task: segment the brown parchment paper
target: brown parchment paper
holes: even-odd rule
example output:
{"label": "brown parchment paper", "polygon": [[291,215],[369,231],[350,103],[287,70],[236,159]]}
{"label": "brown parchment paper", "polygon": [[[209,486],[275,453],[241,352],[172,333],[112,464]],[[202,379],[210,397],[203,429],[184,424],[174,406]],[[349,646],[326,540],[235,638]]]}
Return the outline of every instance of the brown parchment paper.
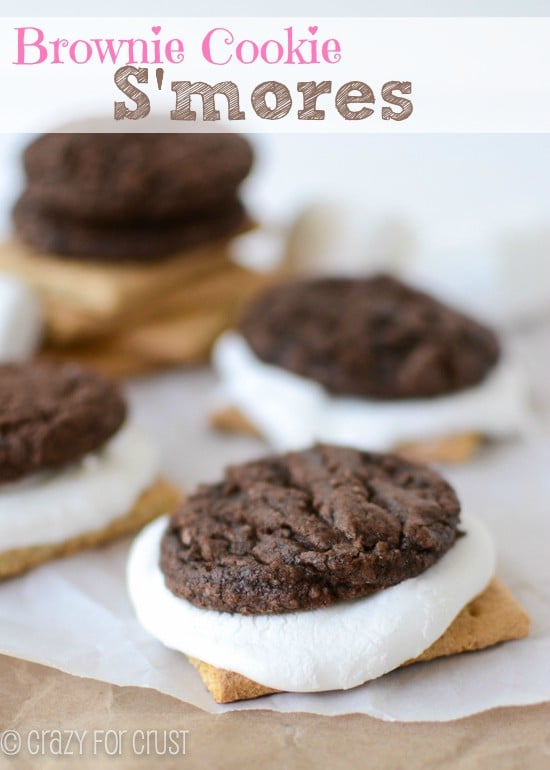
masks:
{"label": "brown parchment paper", "polygon": [[[117,732],[126,731],[125,737],[142,730],[186,730],[185,756],[135,756],[129,739],[123,746],[122,754],[113,756],[87,751],[81,756],[30,756],[25,750],[16,758],[0,757],[0,770],[15,768],[136,768],[192,768],[214,770],[285,768],[321,770],[372,768],[379,770],[433,770],[453,768],[457,770],[514,770],[518,768],[545,770],[550,766],[550,704],[492,710],[466,719],[442,723],[392,723],[357,714],[328,717],[310,714],[251,711],[212,715],[153,690],[110,685],[92,680],[73,677],[56,670],[0,655],[0,731],[14,729],[20,733],[24,742],[30,731],[110,729]],[[91,742],[84,742],[84,748],[91,748]]]}

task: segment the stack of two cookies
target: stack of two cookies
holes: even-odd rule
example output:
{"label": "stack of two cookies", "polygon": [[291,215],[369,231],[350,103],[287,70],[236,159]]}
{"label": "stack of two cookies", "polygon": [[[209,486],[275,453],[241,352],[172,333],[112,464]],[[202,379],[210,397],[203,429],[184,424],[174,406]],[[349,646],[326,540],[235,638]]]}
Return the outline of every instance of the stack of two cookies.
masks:
{"label": "stack of two cookies", "polygon": [[58,356],[82,360],[115,374],[133,373],[204,358],[217,334],[230,323],[242,304],[256,289],[261,279],[228,261],[229,240],[251,226],[237,193],[252,164],[252,149],[242,137],[229,134],[62,134],[43,135],[26,149],[23,161],[28,185],[12,211],[16,237],[0,249],[0,270],[19,276],[37,290],[44,304],[47,326],[47,351]]}

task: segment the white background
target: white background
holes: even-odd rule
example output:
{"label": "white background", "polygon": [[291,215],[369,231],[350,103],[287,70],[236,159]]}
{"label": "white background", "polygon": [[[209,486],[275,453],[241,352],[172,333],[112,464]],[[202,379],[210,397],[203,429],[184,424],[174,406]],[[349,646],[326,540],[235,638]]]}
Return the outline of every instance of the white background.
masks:
{"label": "white background", "polygon": [[[219,14],[238,16],[256,15],[269,16],[276,12],[281,15],[313,13],[328,16],[498,16],[543,16],[548,14],[548,0],[340,0],[337,4],[332,0],[278,0],[275,7],[270,3],[259,3],[255,0],[234,0],[230,3],[225,0],[205,0],[199,4],[194,0],[155,0],[154,6],[158,15],[201,16]],[[91,14],[87,4],[78,4],[70,0],[18,0],[17,13],[50,16],[76,15],[85,16]],[[94,0],[93,7],[95,15],[114,16],[139,16],[151,13],[151,0]]]}
{"label": "white background", "polygon": [[[323,18],[318,11],[314,16],[298,17],[228,19],[221,15],[208,18],[163,18],[149,14],[147,18],[38,18],[22,16],[7,19],[0,27],[0,75],[3,85],[3,131],[56,130],[60,124],[96,114],[113,123],[107,130],[156,130],[151,118],[164,118],[166,131],[194,125],[175,123],[169,119],[176,102],[169,83],[179,80],[202,81],[212,84],[229,79],[239,87],[241,111],[247,118],[232,125],[235,130],[259,132],[353,133],[456,132],[525,132],[550,131],[550,54],[550,20],[530,18]],[[128,60],[101,64],[96,56],[83,65],[72,62],[66,48],[61,50],[61,64],[54,64],[52,41],[60,38],[68,40],[150,38],[161,20],[160,40],[181,39],[185,46],[185,60],[179,64],[164,64],[164,86],[159,92],[154,81],[154,66],[149,66],[149,84],[139,86],[151,100],[151,115],[141,121],[113,122],[113,103],[123,96],[113,83],[114,72]],[[337,38],[341,47],[341,60],[335,64],[284,64],[268,64],[258,61],[245,66],[234,58],[223,67],[208,63],[201,54],[201,44],[208,31],[220,27],[229,30],[236,43],[223,51],[232,52],[238,41],[250,39],[259,44],[274,39],[283,45],[290,25],[294,30],[294,41],[309,37],[310,27],[318,41]],[[374,114],[362,120],[345,120],[337,111],[333,100],[337,90],[350,81],[367,82],[375,95]],[[277,121],[259,118],[249,103],[255,87],[265,81],[278,81],[286,86],[293,103],[289,113]],[[405,121],[381,120],[381,87],[389,81],[411,82],[414,111]],[[16,29],[31,26],[42,29],[49,57],[41,64],[17,64]],[[332,81],[332,94],[319,96],[319,107],[325,110],[325,119],[317,121],[298,119],[301,100],[296,84],[301,81]],[[222,118],[226,115],[226,99],[217,99]],[[34,61],[34,53],[27,50],[28,60]]]}
{"label": "white background", "polygon": [[[302,205],[313,198],[345,200],[363,206],[370,214],[403,217],[428,234],[442,229],[475,232],[516,222],[546,219],[550,210],[550,137],[543,135],[447,135],[349,136],[337,146],[331,136],[310,136],[304,139],[291,135],[256,137],[260,157],[248,188],[249,203],[260,216],[292,217]],[[278,0],[276,10],[279,15],[289,14],[335,16],[363,15],[368,16],[548,16],[549,5],[546,0],[343,0],[336,4],[331,0]],[[208,0],[199,4],[185,0],[156,0],[153,7],[158,16],[272,15],[275,9],[272,3],[259,4],[256,0]],[[0,232],[6,232],[8,226],[8,207],[19,191],[18,150],[25,139],[0,133]],[[47,16],[90,15],[90,5],[67,0],[20,0],[16,6],[4,4],[4,13]],[[95,0],[93,10],[96,15],[126,17],[151,14],[151,0]]]}
{"label": "white background", "polygon": [[[363,207],[371,214],[404,217],[417,228],[435,235],[444,228],[451,234],[467,228],[474,234],[489,227],[495,229],[515,221],[548,219],[550,215],[550,135],[453,135],[353,136],[337,143],[332,136],[275,135],[254,137],[259,155],[255,171],[248,186],[248,200],[259,217],[292,217],[300,207],[314,199],[341,199]],[[0,230],[6,231],[8,224],[8,206],[20,189],[18,150],[28,138],[0,135]]]}

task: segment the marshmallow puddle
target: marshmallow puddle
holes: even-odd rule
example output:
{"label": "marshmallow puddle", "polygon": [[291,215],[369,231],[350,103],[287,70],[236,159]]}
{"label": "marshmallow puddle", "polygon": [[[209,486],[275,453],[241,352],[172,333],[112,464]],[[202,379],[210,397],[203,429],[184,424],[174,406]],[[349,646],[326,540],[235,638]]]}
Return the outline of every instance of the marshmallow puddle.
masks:
{"label": "marshmallow puddle", "polygon": [[160,542],[169,518],[164,517],[152,523],[138,536],[131,549],[127,569],[128,590],[138,618],[143,626],[166,646],[221,668],[233,671],[269,687],[290,692],[316,692],[351,688],[381,676],[420,654],[442,635],[465,605],[484,590],[495,571],[495,549],[485,526],[475,518],[463,515],[460,528],[467,533],[433,566],[418,576],[364,598],[341,602],[322,609],[273,615],[243,615],[200,609],[169,592],[159,566]]}
{"label": "marshmallow puddle", "polygon": [[506,355],[479,385],[453,394],[425,399],[411,399],[404,401],[383,401],[330,395],[320,384],[273,365],[263,363],[253,352],[243,336],[234,332],[225,332],[214,347],[213,364],[221,379],[224,392],[233,404],[258,428],[269,443],[279,451],[305,448],[316,441],[352,446],[361,449],[377,451],[389,451],[401,444],[427,439],[446,438],[470,432],[477,432],[488,438],[502,438],[527,432],[531,422],[527,388],[521,369]]}
{"label": "marshmallow puddle", "polygon": [[14,483],[3,484],[0,491],[0,540],[3,551],[61,542],[84,533],[100,529],[129,511],[140,495],[156,478],[159,468],[159,455],[154,445],[142,431],[131,423],[122,427],[103,448],[58,471],[39,473]]}

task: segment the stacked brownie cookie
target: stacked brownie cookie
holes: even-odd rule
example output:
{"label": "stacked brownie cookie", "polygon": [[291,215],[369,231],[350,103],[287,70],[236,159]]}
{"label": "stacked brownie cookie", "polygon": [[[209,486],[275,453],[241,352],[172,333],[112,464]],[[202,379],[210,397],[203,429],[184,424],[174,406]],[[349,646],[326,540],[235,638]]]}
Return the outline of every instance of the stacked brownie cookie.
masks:
{"label": "stacked brownie cookie", "polygon": [[171,520],[155,522],[138,537],[130,554],[128,577],[130,594],[142,624],[167,646],[184,652],[196,667],[215,700],[222,702],[254,697],[279,690],[308,692],[351,688],[411,662],[477,649],[526,635],[530,620],[506,589],[494,579],[494,548],[485,528],[471,516],[462,516],[455,491],[437,472],[394,455],[359,451],[326,444],[302,451],[276,456],[229,468],[221,482],[202,486],[183,501]]}
{"label": "stacked brownie cookie", "polygon": [[502,438],[520,433],[529,419],[525,385],[521,374],[490,329],[430,296],[386,275],[363,279],[324,278],[279,284],[252,301],[236,332],[224,333],[214,349],[214,361],[234,409],[216,416],[214,423],[222,427],[250,425],[279,449],[301,448],[320,440],[385,451],[397,449],[413,458],[455,462],[468,458],[484,438]]}
{"label": "stacked brownie cookie", "polygon": [[173,509],[177,500],[177,492],[159,477],[159,458],[155,447],[128,419],[126,403],[118,389],[102,377],[77,365],[42,363],[0,365],[0,578],[19,573],[47,560],[133,532],[152,519]]}
{"label": "stacked brownie cookie", "polygon": [[251,227],[237,190],[252,167],[252,150],[246,139],[234,134],[94,134],[60,133],[41,136],[26,149],[23,158],[27,186],[12,210],[16,239],[0,248],[0,269],[23,278],[40,292],[46,310],[48,346],[52,354],[80,359],[120,374],[203,358],[216,334],[233,320],[235,309],[256,290],[260,279],[228,260],[229,240]]}
{"label": "stacked brownie cookie", "polygon": [[41,137],[26,149],[23,159],[27,182],[26,189],[15,205],[13,215],[16,232],[23,241],[41,252],[97,261],[154,261],[179,250],[184,250],[232,234],[246,225],[246,215],[237,195],[237,189],[252,167],[252,152],[248,143],[239,135],[217,134],[49,134]]}

